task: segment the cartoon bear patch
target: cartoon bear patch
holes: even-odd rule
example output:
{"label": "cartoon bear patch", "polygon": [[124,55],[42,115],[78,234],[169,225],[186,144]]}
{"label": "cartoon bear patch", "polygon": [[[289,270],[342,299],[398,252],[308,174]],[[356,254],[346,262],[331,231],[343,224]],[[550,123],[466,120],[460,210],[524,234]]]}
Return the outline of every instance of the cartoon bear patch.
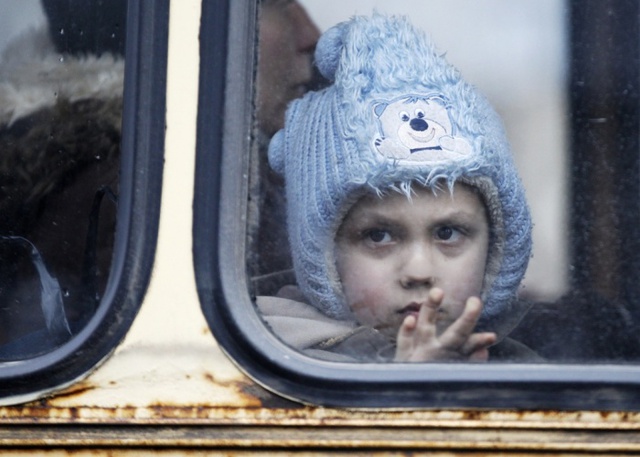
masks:
{"label": "cartoon bear patch", "polygon": [[384,156],[391,159],[433,163],[457,160],[468,155],[472,152],[471,146],[465,139],[454,136],[453,128],[444,98],[436,95],[423,96],[419,95],[407,95],[388,101],[376,101],[373,106],[374,114],[378,122],[379,136],[374,139],[374,147]]}

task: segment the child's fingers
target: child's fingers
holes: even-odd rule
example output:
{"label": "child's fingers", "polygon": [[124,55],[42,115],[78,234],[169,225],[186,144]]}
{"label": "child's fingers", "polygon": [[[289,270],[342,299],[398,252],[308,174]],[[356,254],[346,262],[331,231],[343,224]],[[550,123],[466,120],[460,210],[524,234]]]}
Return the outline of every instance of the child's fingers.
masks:
{"label": "child's fingers", "polygon": [[458,360],[481,361],[488,361],[488,347],[496,342],[496,334],[491,332],[473,333],[482,310],[482,302],[476,297],[469,298],[462,313],[442,334],[438,336],[437,324],[439,308],[442,302],[444,294],[440,289],[434,289],[426,301],[421,304],[418,314],[412,314],[406,317],[402,323],[398,332],[396,343],[396,361]]}
{"label": "child's fingers", "polygon": [[436,323],[438,316],[438,310],[443,296],[433,295],[430,293],[427,301],[422,303],[419,310],[417,318],[417,329],[428,329],[430,335],[436,331]]}
{"label": "child's fingers", "polygon": [[488,348],[484,347],[477,350],[471,354],[470,355],[468,359],[471,362],[484,362],[488,361],[489,357],[489,353]]}
{"label": "child's fingers", "polygon": [[439,304],[428,301],[421,304],[420,309],[417,316],[412,314],[405,317],[398,331],[396,342],[396,356],[401,358],[408,357],[417,349],[426,345],[433,345],[437,337],[436,322]]}
{"label": "child's fingers", "polygon": [[399,337],[411,338],[414,345],[420,345],[431,341],[437,337],[437,330],[436,323],[438,311],[438,305],[424,301],[421,305],[417,316],[413,315],[407,316],[404,320],[399,331]]}
{"label": "child's fingers", "polygon": [[465,354],[469,354],[471,356],[479,350],[486,349],[490,346],[494,344],[497,338],[496,334],[492,332],[486,332],[482,333],[475,333],[470,336],[465,343],[461,348],[461,353]]}
{"label": "child's fingers", "polygon": [[428,300],[433,304],[439,307],[441,304],[444,297],[444,291],[437,287],[433,287],[435,288],[430,289],[428,295]]}
{"label": "child's fingers", "polygon": [[440,341],[445,345],[459,347],[465,344],[474,330],[481,312],[482,310],[482,302],[476,297],[470,297],[466,303],[465,308],[459,318],[455,321],[444,331],[440,337]]}
{"label": "child's fingers", "polygon": [[401,354],[406,354],[410,352],[413,348],[413,334],[417,323],[417,319],[412,315],[408,315],[404,320],[399,329],[397,337],[396,346],[396,353]]}
{"label": "child's fingers", "polygon": [[405,317],[405,318],[400,328],[399,336],[400,335],[408,336],[412,335],[413,331],[417,326],[417,322],[418,322],[417,318],[413,315],[409,315]]}

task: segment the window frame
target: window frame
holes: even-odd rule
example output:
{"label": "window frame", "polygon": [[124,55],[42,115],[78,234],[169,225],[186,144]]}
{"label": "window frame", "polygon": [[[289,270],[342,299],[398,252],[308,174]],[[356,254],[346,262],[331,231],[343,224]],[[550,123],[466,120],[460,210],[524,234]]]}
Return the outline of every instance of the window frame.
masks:
{"label": "window frame", "polygon": [[392,364],[347,364],[314,359],[284,345],[263,324],[249,295],[245,263],[248,156],[250,149],[253,104],[252,91],[256,57],[255,53],[257,2],[250,0],[235,1],[203,2],[201,27],[200,74],[194,214],[194,257],[197,285],[203,312],[215,337],[222,349],[240,369],[261,385],[283,397],[307,404],[336,407],[375,408],[483,408],[585,410],[640,410],[640,366],[605,364],[474,364],[470,363]]}
{"label": "window frame", "polygon": [[150,279],[157,238],[163,163],[169,12],[169,0],[128,1],[126,39],[126,52],[122,121],[120,179],[120,190],[114,251],[109,280],[103,297],[94,315],[80,332],[63,345],[40,356],[24,360],[0,364],[0,404],[10,404],[35,399],[71,384],[85,376],[114,350],[128,331],[138,311]]}

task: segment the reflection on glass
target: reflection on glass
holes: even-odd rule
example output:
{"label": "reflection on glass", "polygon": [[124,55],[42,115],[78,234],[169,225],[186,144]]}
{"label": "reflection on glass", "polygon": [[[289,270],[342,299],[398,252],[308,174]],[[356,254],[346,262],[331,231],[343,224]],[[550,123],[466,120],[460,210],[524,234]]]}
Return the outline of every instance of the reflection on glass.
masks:
{"label": "reflection on glass", "polygon": [[69,339],[82,328],[95,312],[106,286],[112,255],[117,205],[124,64],[125,1],[79,2],[72,0],[17,1],[1,0],[0,5],[2,55],[0,67],[0,360],[20,360],[50,351]]}
{"label": "reflection on glass", "polygon": [[260,3],[258,47],[259,56],[256,80],[256,140],[253,152],[251,182],[253,200],[257,205],[256,211],[251,211],[249,235],[252,254],[248,269],[262,293],[275,293],[281,282],[293,279],[289,249],[284,225],[285,213],[284,191],[282,178],[269,167],[267,160],[267,148],[272,135],[283,127],[286,107],[293,100],[311,88],[319,88],[325,81],[312,67],[312,55],[320,32],[303,7],[296,1],[264,0]]}
{"label": "reflection on glass", "polygon": [[[438,13],[464,21],[459,2],[427,6],[422,17],[408,1],[382,5],[366,0],[354,2],[356,10],[341,11],[314,0],[300,0],[306,11],[296,2],[276,2],[282,22],[291,18],[282,13],[295,5],[327,29],[355,14],[377,11],[409,15],[413,24],[441,37],[453,50],[403,43],[407,30],[387,19],[369,28],[352,22],[321,37],[315,60],[324,76],[336,82],[325,91],[293,103],[285,127],[270,140],[263,130],[253,154],[248,266],[259,311],[272,332],[289,345],[311,356],[335,361],[467,361],[536,362],[635,361],[640,355],[640,339],[636,336],[633,297],[605,292],[626,280],[605,281],[588,268],[602,262],[590,254],[589,263],[574,265],[603,245],[601,228],[611,217],[590,213],[591,203],[618,196],[616,220],[629,220],[629,199],[603,185],[584,191],[567,212],[564,204],[593,169],[584,161],[597,160],[597,153],[570,156],[566,132],[580,127],[567,122],[567,75],[580,66],[577,58],[570,69],[567,54],[581,48],[580,37],[567,35],[566,21],[577,9],[551,1],[514,3],[497,0],[478,2],[469,16],[466,39],[437,19]],[[265,92],[268,24],[271,2],[263,2],[260,24],[257,117],[261,126],[261,97]],[[470,82],[494,102],[500,119],[466,83]],[[632,273],[638,262],[625,261],[610,271]],[[572,80],[578,87],[590,78],[588,68]],[[462,79],[442,61],[444,55],[462,70]],[[594,19],[574,22],[574,28],[598,27]],[[625,122],[637,123],[638,112],[627,110]],[[264,183],[276,170],[276,184],[265,190]],[[636,169],[637,149],[626,162]],[[514,152],[501,134],[503,121]],[[534,260],[529,268],[532,228]],[[288,211],[288,238],[285,233],[285,205]],[[629,41],[622,37],[616,45],[623,49]],[[608,252],[604,259],[625,260]],[[280,79],[266,87],[277,90]],[[626,88],[637,86],[637,81],[627,81]],[[478,41],[468,41],[475,29]],[[570,179],[565,166],[572,165]],[[637,188],[637,172],[631,179]]]}

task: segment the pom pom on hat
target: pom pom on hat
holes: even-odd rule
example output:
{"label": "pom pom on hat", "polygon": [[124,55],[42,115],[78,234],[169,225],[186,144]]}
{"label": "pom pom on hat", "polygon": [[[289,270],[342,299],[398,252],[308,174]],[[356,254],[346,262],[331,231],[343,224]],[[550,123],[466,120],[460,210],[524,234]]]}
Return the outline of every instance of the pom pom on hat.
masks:
{"label": "pom pom on hat", "polygon": [[269,146],[269,150],[268,159],[270,167],[277,173],[284,176],[284,166],[285,162],[284,153],[285,149],[284,140],[284,131],[280,130],[274,135],[270,141]]}
{"label": "pom pom on hat", "polygon": [[315,63],[322,76],[331,81],[335,81],[335,74],[339,64],[342,49],[344,45],[343,39],[346,32],[347,26],[344,22],[326,31],[320,38],[316,46],[315,59]]}

